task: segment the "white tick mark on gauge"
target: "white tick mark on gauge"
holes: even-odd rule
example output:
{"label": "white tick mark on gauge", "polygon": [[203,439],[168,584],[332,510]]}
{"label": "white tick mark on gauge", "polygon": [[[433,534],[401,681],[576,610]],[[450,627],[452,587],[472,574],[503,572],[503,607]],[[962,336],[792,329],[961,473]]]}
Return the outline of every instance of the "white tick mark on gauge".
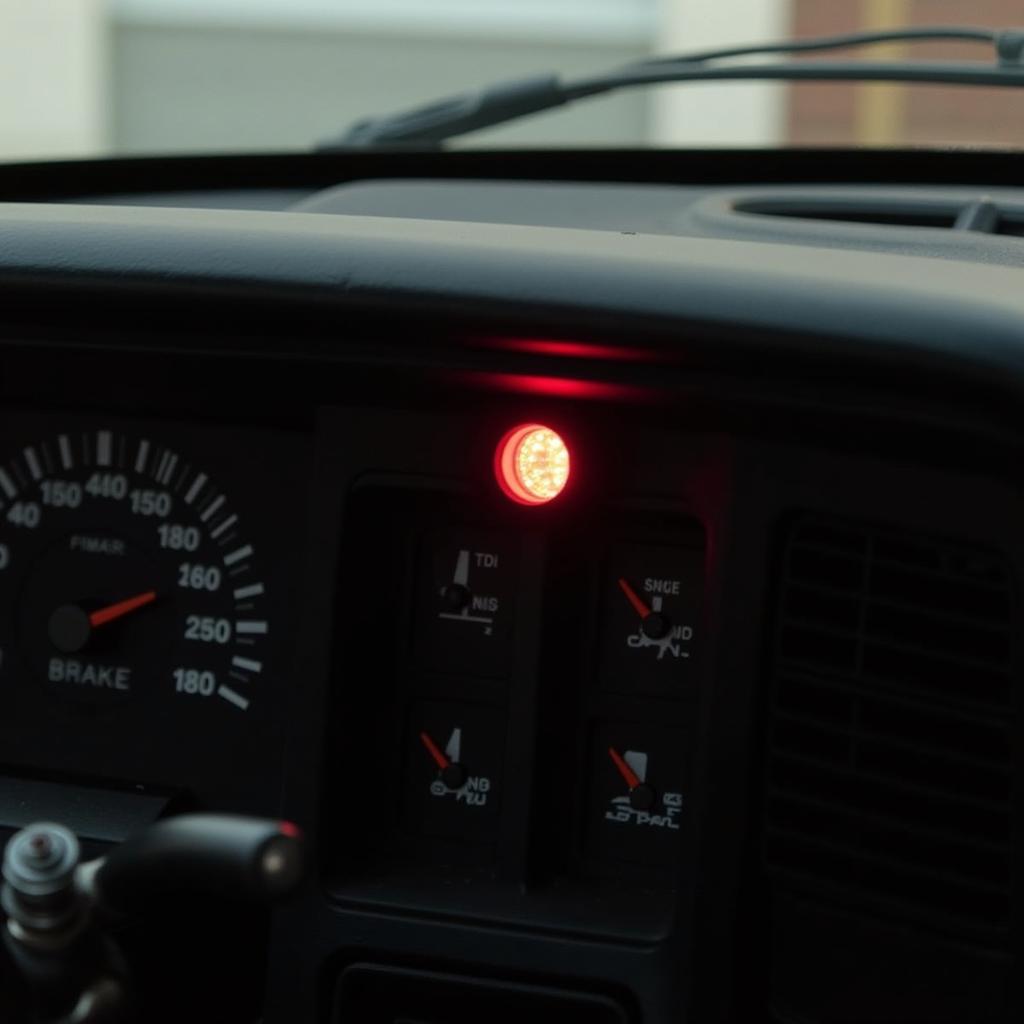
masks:
{"label": "white tick mark on gauge", "polygon": [[4,470],[0,469],[0,487],[9,499],[13,499],[16,495],[17,491],[9,475]]}
{"label": "white tick mark on gauge", "polygon": [[185,496],[185,502],[191,505],[205,485],[208,479],[205,474],[199,473],[196,477],[191,487]]}
{"label": "white tick mark on gauge", "polygon": [[43,475],[42,468],[35,450],[31,447],[25,447],[24,452],[25,460],[33,480],[39,480]]}
{"label": "white tick mark on gauge", "polygon": [[214,529],[210,533],[211,538],[216,539],[228,530],[232,526],[237,523],[238,519],[237,514],[233,514],[224,520]]}
{"label": "white tick mark on gauge", "polygon": [[58,443],[60,454],[62,467],[70,470],[73,466],[73,456],[71,444],[67,435],[63,434],[58,437]]}
{"label": "white tick mark on gauge", "polygon": [[255,660],[236,656],[232,658],[232,664],[236,669],[257,673],[261,672],[262,666],[262,662]]}
{"label": "white tick mark on gauge", "polygon": [[216,692],[220,697],[239,708],[246,711],[249,705],[249,700],[234,690],[222,684]]}
{"label": "white tick mark on gauge", "polygon": [[214,500],[201,515],[200,517],[203,522],[208,522],[224,504],[227,499],[222,495]]}
{"label": "white tick mark on gauge", "polygon": [[266,621],[262,620],[240,620],[235,623],[236,633],[243,634],[266,634],[268,630],[268,625]]}
{"label": "white tick mark on gauge", "polygon": [[253,549],[251,545],[245,545],[225,555],[223,559],[225,565],[230,566],[245,559],[253,554]]}
{"label": "white tick mark on gauge", "polygon": [[234,590],[234,598],[239,601],[252,597],[261,596],[264,592],[264,587],[262,583],[257,583],[238,588]]}
{"label": "white tick mark on gauge", "polygon": [[148,462],[150,444],[147,439],[140,440],[135,464],[135,471],[139,473],[144,473]]}
{"label": "white tick mark on gauge", "polygon": [[162,458],[157,475],[158,482],[166,486],[170,483],[173,473],[178,461],[178,456],[167,450]]}
{"label": "white tick mark on gauge", "polygon": [[105,430],[97,431],[97,464],[100,466],[110,466],[112,459],[112,435],[110,431]]}

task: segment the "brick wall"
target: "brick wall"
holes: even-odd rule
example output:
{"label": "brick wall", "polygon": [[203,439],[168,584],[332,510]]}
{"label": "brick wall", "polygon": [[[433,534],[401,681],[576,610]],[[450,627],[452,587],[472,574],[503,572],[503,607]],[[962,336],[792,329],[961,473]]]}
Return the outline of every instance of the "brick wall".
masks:
{"label": "brick wall", "polygon": [[[845,144],[1003,146],[1024,144],[1024,89],[993,89],[969,87],[880,85],[872,86],[838,84],[789,86],[788,109],[788,138],[793,145],[841,145]],[[1001,27],[1024,25],[1024,4],[1016,0],[793,0],[791,36],[798,37],[845,32],[891,25],[963,25]],[[881,51],[861,50],[861,57],[925,59],[951,58],[987,61],[992,53],[981,44],[918,44]]]}

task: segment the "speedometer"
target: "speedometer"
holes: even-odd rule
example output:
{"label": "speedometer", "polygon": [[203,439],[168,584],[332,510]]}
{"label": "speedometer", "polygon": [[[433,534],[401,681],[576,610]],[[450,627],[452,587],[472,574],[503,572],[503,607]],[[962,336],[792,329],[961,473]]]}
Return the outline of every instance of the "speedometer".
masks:
{"label": "speedometer", "polygon": [[0,467],[0,594],[10,613],[0,624],[0,684],[14,672],[27,670],[34,683],[74,702],[126,703],[145,690],[147,703],[167,701],[196,708],[230,707],[232,714],[246,712],[255,698],[264,660],[262,647],[271,628],[264,609],[266,588],[257,569],[255,543],[246,537],[244,516],[212,476],[177,452],[147,439],[103,429],[60,434],[29,445]]}

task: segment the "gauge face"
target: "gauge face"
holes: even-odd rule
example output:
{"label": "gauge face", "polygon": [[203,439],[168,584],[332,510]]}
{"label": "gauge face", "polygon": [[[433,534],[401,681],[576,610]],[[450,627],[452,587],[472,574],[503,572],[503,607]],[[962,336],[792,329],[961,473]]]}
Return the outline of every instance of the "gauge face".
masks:
{"label": "gauge face", "polygon": [[492,840],[496,833],[501,762],[504,748],[502,727],[499,715],[492,710],[459,702],[422,701],[414,707],[411,718],[406,755],[406,819],[412,829],[421,834],[467,841]]}
{"label": "gauge face", "polygon": [[485,677],[499,677],[508,674],[517,569],[515,549],[506,536],[486,531],[466,530],[431,534],[425,538],[421,558],[416,625],[416,649],[419,660],[431,668]]}
{"label": "gauge face", "polygon": [[147,699],[243,715],[251,706],[263,666],[262,645],[271,628],[263,611],[266,589],[256,568],[254,544],[246,539],[244,510],[233,507],[215,480],[174,451],[138,437],[100,430],[59,435],[30,445],[0,466],[0,595],[10,611],[0,623],[0,683],[28,674],[29,682],[69,701],[96,704],[130,703],[144,692]]}
{"label": "gauge face", "polygon": [[688,692],[702,583],[702,554],[699,550],[655,547],[646,545],[619,544],[611,549],[607,563],[602,596],[604,606],[601,669],[603,688],[612,692],[664,696],[681,696]]}
{"label": "gauge face", "polygon": [[678,855],[677,839],[687,790],[684,781],[686,758],[685,738],[680,731],[650,726],[621,723],[596,723],[591,744],[591,782],[587,836],[589,854],[597,858],[670,866]]}

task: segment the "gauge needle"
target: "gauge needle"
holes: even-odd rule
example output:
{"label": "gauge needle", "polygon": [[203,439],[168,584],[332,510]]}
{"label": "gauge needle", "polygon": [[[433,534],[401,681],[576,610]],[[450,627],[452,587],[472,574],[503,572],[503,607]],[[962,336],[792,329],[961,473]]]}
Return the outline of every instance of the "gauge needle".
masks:
{"label": "gauge needle", "polygon": [[151,590],[96,610],[89,615],[88,620],[91,627],[96,628],[123,617],[157,600],[157,594],[156,590]]}
{"label": "gauge needle", "polygon": [[641,780],[630,766],[614,747],[609,747],[608,752],[614,764],[626,783],[630,791],[632,791],[642,784]]}
{"label": "gauge needle", "polygon": [[428,752],[437,765],[439,771],[443,772],[451,766],[450,760],[435,743],[428,733],[421,731],[419,735],[421,741]]}
{"label": "gauge needle", "polygon": [[630,603],[641,619],[646,619],[653,613],[648,606],[636,592],[626,579],[620,577],[617,582],[620,588]]}

